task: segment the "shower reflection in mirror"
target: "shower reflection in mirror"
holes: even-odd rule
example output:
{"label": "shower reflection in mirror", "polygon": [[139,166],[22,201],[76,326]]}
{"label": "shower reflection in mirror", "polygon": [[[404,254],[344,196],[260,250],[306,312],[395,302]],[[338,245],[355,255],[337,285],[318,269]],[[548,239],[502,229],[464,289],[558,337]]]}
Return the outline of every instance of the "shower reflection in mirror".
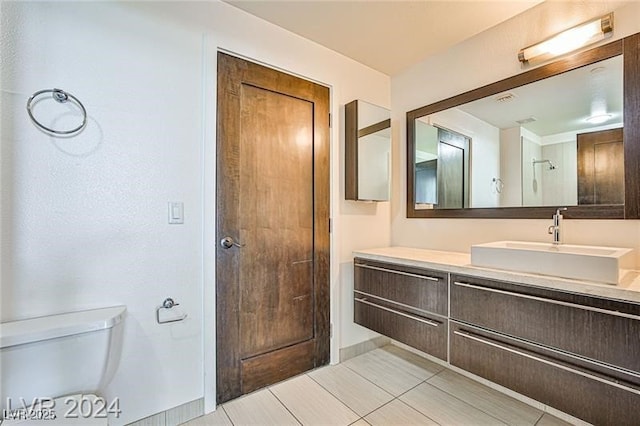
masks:
{"label": "shower reflection in mirror", "polygon": [[[550,78],[415,119],[415,171],[414,184],[417,209],[441,209],[464,208],[612,204],[624,204],[623,116],[622,56],[612,58]],[[496,176],[500,177],[501,191],[496,190]]]}

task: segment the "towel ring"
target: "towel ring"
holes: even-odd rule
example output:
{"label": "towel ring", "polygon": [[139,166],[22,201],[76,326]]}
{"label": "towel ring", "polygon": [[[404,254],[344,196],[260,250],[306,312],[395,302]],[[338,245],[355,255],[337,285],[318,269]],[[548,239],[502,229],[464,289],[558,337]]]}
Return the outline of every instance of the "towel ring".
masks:
{"label": "towel ring", "polygon": [[[71,94],[63,90],[54,88],[55,89],[46,89],[35,92],[28,100],[27,105],[27,109],[29,116],[36,126],[42,130],[53,134],[62,135],[69,135],[80,131],[87,124],[87,112],[80,100]],[[51,93],[54,100],[60,103],[65,103],[71,99],[81,109],[83,116],[81,124],[73,129],[67,130],[55,130],[41,124],[34,116],[32,110],[32,102],[38,96],[47,93]]]}

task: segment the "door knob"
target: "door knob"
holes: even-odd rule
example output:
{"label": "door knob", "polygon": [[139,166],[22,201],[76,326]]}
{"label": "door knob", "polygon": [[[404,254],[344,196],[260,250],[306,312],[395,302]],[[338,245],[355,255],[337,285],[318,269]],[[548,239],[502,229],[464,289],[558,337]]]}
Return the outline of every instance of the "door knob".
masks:
{"label": "door knob", "polygon": [[242,244],[235,242],[233,238],[228,236],[221,239],[220,244],[223,248],[228,249],[234,246],[241,248],[245,246]]}

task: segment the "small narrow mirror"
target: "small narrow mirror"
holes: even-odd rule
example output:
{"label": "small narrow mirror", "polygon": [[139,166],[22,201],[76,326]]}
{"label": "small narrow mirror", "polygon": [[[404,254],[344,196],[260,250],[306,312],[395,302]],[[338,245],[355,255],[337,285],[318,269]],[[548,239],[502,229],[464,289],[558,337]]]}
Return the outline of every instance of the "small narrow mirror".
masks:
{"label": "small narrow mirror", "polygon": [[356,99],[345,106],[345,199],[360,201],[388,201],[390,189],[390,155],[391,147],[390,110]]}

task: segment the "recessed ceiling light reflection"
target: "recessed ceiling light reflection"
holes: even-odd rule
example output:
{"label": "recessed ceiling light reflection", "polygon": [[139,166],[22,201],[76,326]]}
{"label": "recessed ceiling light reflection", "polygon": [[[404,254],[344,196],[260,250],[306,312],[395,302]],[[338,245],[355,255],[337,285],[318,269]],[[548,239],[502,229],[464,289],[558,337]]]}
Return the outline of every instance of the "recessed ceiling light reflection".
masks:
{"label": "recessed ceiling light reflection", "polygon": [[585,121],[591,124],[601,124],[611,119],[612,118],[612,114],[598,114],[600,115],[595,115],[588,117]]}

